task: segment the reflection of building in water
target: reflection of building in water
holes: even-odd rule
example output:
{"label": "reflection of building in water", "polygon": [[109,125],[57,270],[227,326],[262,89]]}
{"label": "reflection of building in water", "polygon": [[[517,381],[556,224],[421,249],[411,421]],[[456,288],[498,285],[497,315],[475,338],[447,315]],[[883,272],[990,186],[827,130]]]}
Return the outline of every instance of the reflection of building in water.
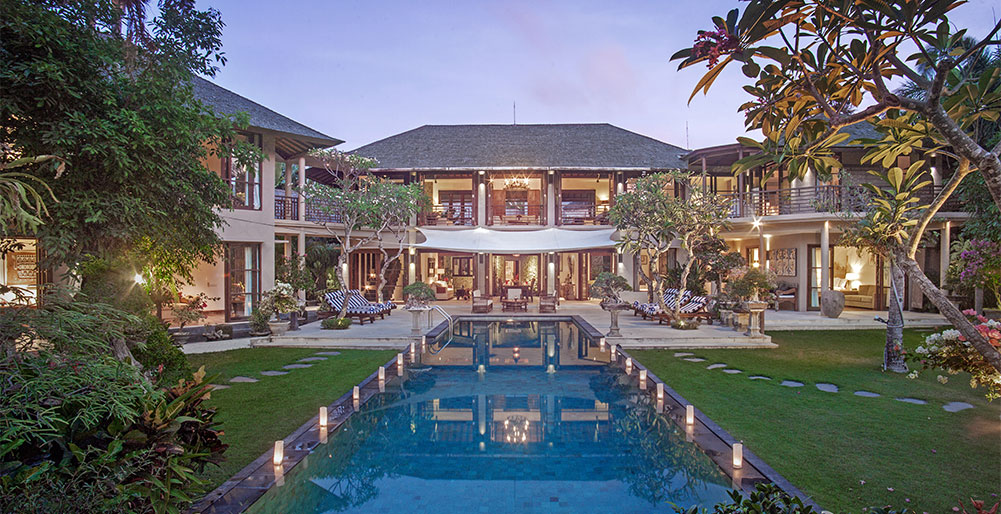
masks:
{"label": "reflection of building in water", "polygon": [[437,353],[423,356],[424,362],[438,366],[452,365],[477,368],[481,364],[488,368],[492,366],[523,366],[547,368],[552,365],[555,370],[568,366],[597,366],[608,362],[608,352],[599,352],[598,341],[587,338],[575,323],[556,321],[519,321],[512,320],[501,323],[489,323],[461,321],[455,325],[451,343],[444,345],[447,334],[430,344]]}

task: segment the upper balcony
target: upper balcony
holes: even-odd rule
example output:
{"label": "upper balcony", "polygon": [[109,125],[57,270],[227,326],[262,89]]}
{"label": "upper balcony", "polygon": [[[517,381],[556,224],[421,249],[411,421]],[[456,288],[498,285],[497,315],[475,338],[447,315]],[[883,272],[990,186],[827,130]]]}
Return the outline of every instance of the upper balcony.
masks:
{"label": "upper balcony", "polygon": [[475,225],[474,208],[473,202],[437,204],[430,205],[429,210],[421,215],[418,223],[423,226],[471,226]]}
{"label": "upper balcony", "polygon": [[[293,196],[287,197],[276,192],[274,212],[274,216],[276,220],[299,221],[299,200],[298,196]],[[334,215],[325,211],[324,204],[322,200],[307,198],[305,202],[305,209],[303,221],[317,223],[341,223],[340,216]]]}
{"label": "upper balcony", "polygon": [[[793,214],[853,212],[862,212],[869,201],[869,192],[860,186],[835,185],[820,185],[816,186],[733,193],[721,193],[720,196],[731,200],[731,218],[771,216]],[[943,186],[936,185],[926,187],[918,191],[918,197],[923,205],[929,203],[942,191]],[[941,208],[941,212],[961,212],[962,208],[960,200],[953,195]]]}
{"label": "upper balcony", "polygon": [[560,203],[560,223],[563,225],[609,225],[609,206],[607,203],[603,204],[597,204],[592,201],[577,201],[564,199]]}

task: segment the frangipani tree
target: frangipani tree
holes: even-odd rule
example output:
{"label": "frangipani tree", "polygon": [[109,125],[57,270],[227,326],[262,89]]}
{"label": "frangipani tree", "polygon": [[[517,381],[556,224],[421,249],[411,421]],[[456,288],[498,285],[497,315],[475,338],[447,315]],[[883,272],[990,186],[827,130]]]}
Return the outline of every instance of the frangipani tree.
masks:
{"label": "frangipani tree", "polygon": [[698,250],[708,246],[717,246],[721,239],[718,234],[729,226],[730,202],[709,191],[693,187],[686,200],[677,199],[667,205],[669,213],[670,228],[679,242],[680,248],[688,252],[688,257],[683,266],[678,288],[679,292],[675,299],[672,308],[675,318],[680,318],[681,301],[686,289],[687,281],[693,266],[698,259]]}
{"label": "frangipani tree", "polygon": [[[967,30],[954,30],[947,15],[964,2],[933,0],[775,0],[751,0],[741,14],[736,8],[725,17],[713,17],[714,31],[699,31],[694,45],[673,55],[681,61],[680,69],[706,62],[709,68],[692,93],[707,91],[726,66],[740,62],[745,75],[755,81],[743,89],[753,97],[741,106],[748,130],[760,130],[764,137],[760,142],[741,137],[741,143],[757,147],[762,152],[734,164],[735,173],[757,166],[782,166],[791,179],[802,178],[810,168],[823,180],[841,165],[832,147],[851,139],[841,128],[867,121],[884,130],[885,139],[867,155],[872,160],[878,152],[880,164],[895,163],[897,156],[935,152],[951,160],[956,171],[928,207],[910,211],[906,222],[879,227],[892,261],[917,282],[922,291],[992,366],[1001,371],[1001,355],[924,274],[914,258],[927,226],[964,177],[979,172],[995,203],[1001,206],[1001,141],[988,148],[970,134],[978,120],[997,120],[1001,111],[1001,90],[997,65],[981,71],[975,81],[963,65],[985,48],[999,46],[1000,23],[974,45],[961,45]],[[889,88],[893,79],[910,79],[921,94],[898,95]],[[870,214],[893,212],[909,193],[871,205]]]}
{"label": "frangipani tree", "polygon": [[380,224],[376,231],[376,243],[383,258],[379,273],[379,283],[377,288],[379,301],[384,301],[384,289],[387,284],[386,274],[394,262],[398,262],[406,248],[412,218],[421,212],[429,204],[429,199],[420,184],[416,183],[406,185],[380,179],[374,187],[376,196],[380,199],[381,210],[378,212]]}

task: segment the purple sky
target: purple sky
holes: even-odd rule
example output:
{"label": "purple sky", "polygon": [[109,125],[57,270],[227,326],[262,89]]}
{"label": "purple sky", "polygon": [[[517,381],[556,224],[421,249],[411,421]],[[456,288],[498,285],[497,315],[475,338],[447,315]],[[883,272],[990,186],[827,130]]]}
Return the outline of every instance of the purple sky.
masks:
{"label": "purple sky", "polygon": [[[347,141],[339,148],[350,149],[425,124],[512,123],[512,102],[517,102],[517,123],[606,122],[683,147],[693,148],[730,143],[743,132],[743,118],[735,110],[748,97],[739,88],[746,80],[735,65],[719,78],[707,97],[699,95],[688,105],[688,96],[706,68],[699,67],[678,71],[669,58],[676,50],[691,45],[697,30],[710,28],[712,15],[722,15],[742,2],[709,0],[694,2],[637,1],[617,2],[532,0],[528,1],[366,1],[362,0],[257,2],[242,0],[199,0],[198,5],[219,8],[226,24],[223,40],[228,63],[215,78],[217,83],[329,135]],[[953,23],[979,36],[987,32],[1001,13],[993,0],[973,0],[950,16]]]}

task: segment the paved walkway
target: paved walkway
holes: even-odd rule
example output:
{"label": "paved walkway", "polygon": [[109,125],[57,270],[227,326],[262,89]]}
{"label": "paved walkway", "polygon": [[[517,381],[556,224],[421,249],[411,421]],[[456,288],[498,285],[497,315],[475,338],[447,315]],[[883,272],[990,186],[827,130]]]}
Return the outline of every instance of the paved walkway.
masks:
{"label": "paved walkway", "polygon": [[[355,323],[346,330],[322,330],[319,321],[302,326],[300,330],[280,337],[246,338],[225,341],[194,343],[184,346],[184,353],[204,353],[256,346],[335,348],[396,349],[405,347],[411,339],[412,314],[399,307],[384,319],[362,325]],[[695,330],[677,330],[637,316],[628,311],[619,316],[622,337],[613,340],[624,348],[706,349],[715,348],[763,348],[774,347],[770,337],[749,338],[731,328],[704,324]],[[886,326],[872,318],[878,315],[886,318],[886,312],[847,310],[837,319],[824,318],[818,312],[770,311],[766,312],[765,332],[776,330],[823,330],[880,329]],[[556,316],[579,315],[600,331],[607,332],[610,320],[609,314],[601,309],[595,301],[568,302],[561,304]],[[940,315],[908,312],[904,315],[906,327],[932,327],[948,324]],[[452,316],[471,316],[470,303],[465,301],[443,301],[435,303]],[[422,333],[442,321],[441,314],[431,310],[431,321],[426,314],[420,317],[420,328]],[[490,315],[498,316],[526,314],[501,312],[499,301]],[[539,315],[537,302],[529,307],[527,315]]]}

